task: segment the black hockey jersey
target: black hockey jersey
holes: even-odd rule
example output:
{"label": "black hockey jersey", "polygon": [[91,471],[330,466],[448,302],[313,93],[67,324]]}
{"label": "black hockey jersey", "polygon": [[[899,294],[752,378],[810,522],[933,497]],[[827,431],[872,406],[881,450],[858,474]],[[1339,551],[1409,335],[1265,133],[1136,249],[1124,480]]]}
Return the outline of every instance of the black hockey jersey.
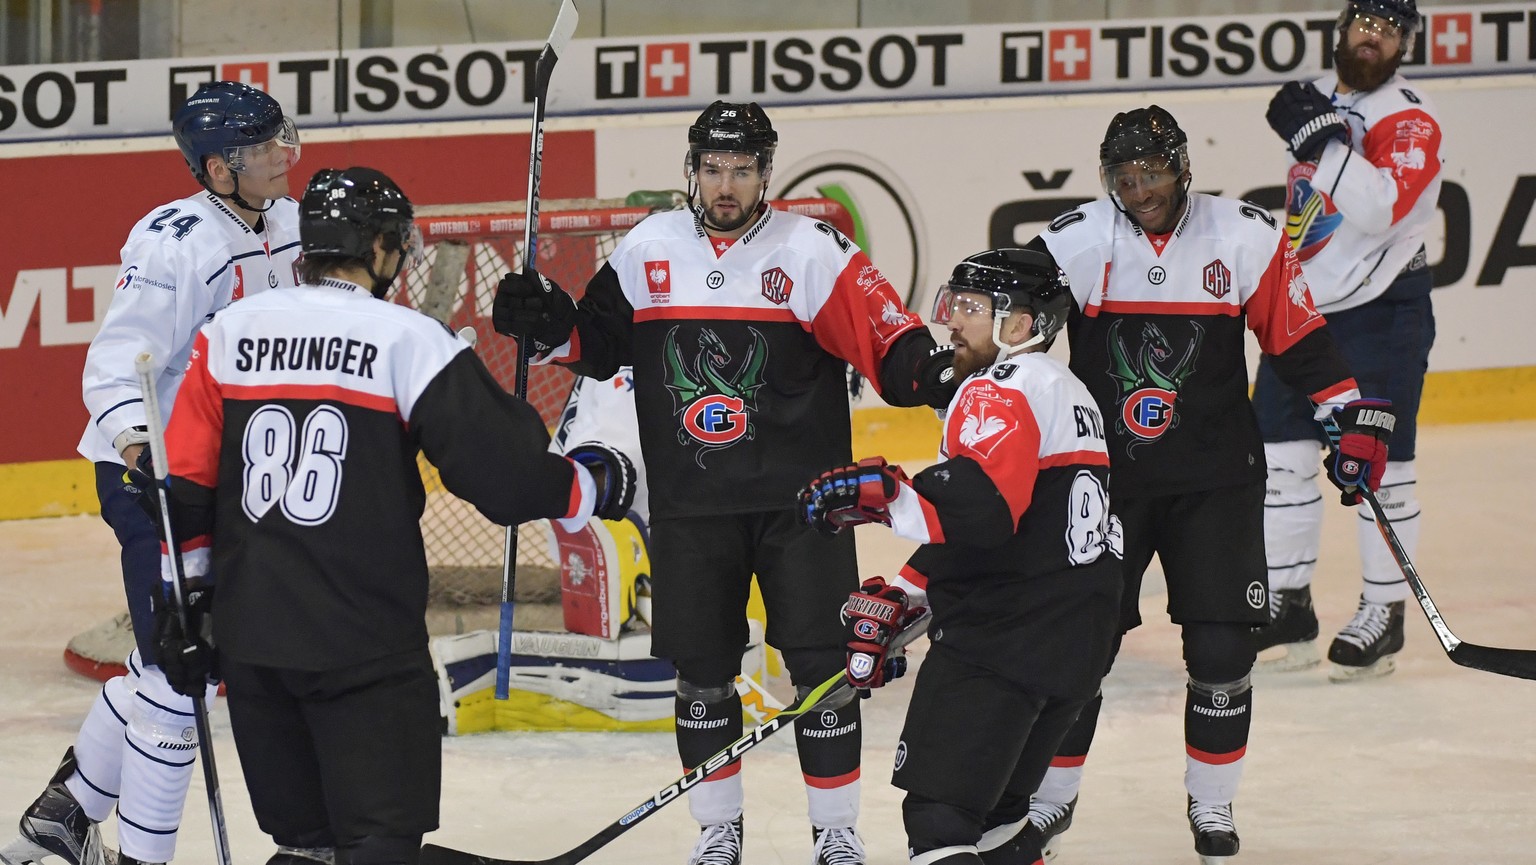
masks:
{"label": "black hockey jersey", "polygon": [[1249,398],[1244,329],[1250,327],[1281,378],[1322,406],[1358,396],[1357,386],[1315,307],[1293,249],[1269,212],[1250,203],[1190,192],[1186,212],[1167,238],[1151,238],[1105,198],[1060,214],[1040,238],[1067,277],[1075,302],[1068,324],[1072,368],[1104,411],[1116,496],[1178,494],[1264,479],[1266,472],[1261,440]]}
{"label": "black hockey jersey", "polygon": [[311,670],[336,668],[425,646],[428,567],[419,523],[426,501],[416,455],[423,452],[440,473],[444,486],[499,523],[591,515],[591,479],[564,457],[547,452],[548,434],[533,407],[503,392],[468,345],[437,322],[408,308],[376,300],[362,286],[326,279],[325,284],[265,292],[221,311],[200,333],[166,433],[175,513],[188,576],[208,575],[216,582],[214,639],[223,655],[253,664]]}
{"label": "black hockey jersey", "polygon": [[883,275],[857,246],[828,224],[768,207],[750,230],[733,243],[709,237],[689,210],[653,214],[628,233],[585,289],[573,338],[547,357],[589,377],[608,378],[623,365],[633,365],[636,405],[653,519],[791,508],[800,485],[828,467],[851,461],[851,435],[844,361],[853,365],[894,405],[920,405],[925,397],[914,389],[914,369],[936,344],[918,317],[908,311]]}
{"label": "black hockey jersey", "polygon": [[1108,494],[1109,464],[1103,422],[1089,392],[1064,364],[1042,353],[1025,353],[1008,358],[965,380],[947,412],[939,461],[904,485],[891,507],[892,527],[899,535],[922,542],[900,575],[925,591],[935,616],[929,638],[1007,679],[1062,696],[1091,696],[1103,671],[1116,627],[1121,583],[1122,534]]}

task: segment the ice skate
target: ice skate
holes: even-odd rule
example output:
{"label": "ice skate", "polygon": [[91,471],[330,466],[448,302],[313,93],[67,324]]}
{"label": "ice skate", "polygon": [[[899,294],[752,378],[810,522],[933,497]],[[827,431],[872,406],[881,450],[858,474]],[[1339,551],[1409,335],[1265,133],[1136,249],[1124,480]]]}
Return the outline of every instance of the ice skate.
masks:
{"label": "ice skate", "polygon": [[44,862],[45,857],[56,857],[72,865],[111,865],[112,860],[103,848],[97,826],[84,812],[63,782],[75,773],[76,763],[71,746],[43,792],[24,813],[20,820],[20,836],[0,850],[0,862],[4,865],[33,865]]}
{"label": "ice skate", "polygon": [[1327,656],[1334,666],[1329,679],[1335,682],[1345,682],[1388,675],[1395,670],[1395,656],[1404,646],[1405,601],[1399,601],[1382,604],[1368,602],[1362,597],[1354,617],[1333,640]]}
{"label": "ice skate", "polygon": [[1314,610],[1309,585],[1294,589],[1280,589],[1270,591],[1270,624],[1254,630],[1255,651],[1261,654],[1272,649],[1268,657],[1260,657],[1256,664],[1258,670],[1272,672],[1281,672],[1308,669],[1318,665],[1321,661],[1315,642],[1319,634],[1319,626]]}
{"label": "ice skate", "polygon": [[327,847],[303,848],[280,845],[276,853],[267,861],[266,865],[335,865],[335,848]]}
{"label": "ice skate", "polygon": [[814,843],[812,865],[865,865],[865,851],[861,840],[852,827],[837,827],[833,828],[813,828]]}
{"label": "ice skate", "polygon": [[1069,803],[1063,804],[1032,799],[1027,823],[1020,834],[1028,833],[1041,851],[1043,860],[1050,861],[1054,859],[1059,851],[1059,838],[1071,825],[1077,799],[1075,796]]}
{"label": "ice skate", "polygon": [[1231,804],[1217,805],[1198,802],[1190,798],[1188,802],[1188,814],[1191,831],[1194,836],[1195,850],[1200,859],[1201,865],[1224,865],[1239,852],[1239,845]]}
{"label": "ice skate", "polygon": [[740,865],[742,856],[743,834],[743,820],[739,816],[733,821],[709,825],[702,827],[700,837],[687,861],[687,865]]}

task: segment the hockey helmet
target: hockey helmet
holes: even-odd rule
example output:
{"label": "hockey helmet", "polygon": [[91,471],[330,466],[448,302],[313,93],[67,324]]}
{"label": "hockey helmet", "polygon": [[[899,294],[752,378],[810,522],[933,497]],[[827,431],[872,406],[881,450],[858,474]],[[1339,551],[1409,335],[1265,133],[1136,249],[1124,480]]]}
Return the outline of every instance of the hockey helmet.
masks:
{"label": "hockey helmet", "polygon": [[1100,146],[1100,178],[1104,188],[1123,212],[1118,191],[1132,184],[1146,187],[1156,187],[1177,182],[1186,190],[1190,181],[1187,136],[1170,112],[1156,104],[1116,114],[1109,125]]}
{"label": "hockey helmet", "polygon": [[272,148],[281,148],[290,166],[297,163],[300,151],[298,135],[292,119],[285,116],[279,103],[271,96],[246,84],[230,81],[215,81],[203,85],[175,112],[172,125],[173,135],[196,180],[206,185],[206,157],[216,155],[222,157],[234,172],[241,172]]}
{"label": "hockey helmet", "polygon": [[1421,16],[1417,9],[1415,0],[1348,0],[1339,20],[1340,37],[1357,22],[1383,36],[1396,36],[1402,38],[1401,49],[1404,56],[1412,52],[1416,35],[1421,23]]}
{"label": "hockey helmet", "polygon": [[387,176],[373,168],[354,167],[343,170],[321,169],[312,177],[298,205],[301,248],[305,256],[330,256],[363,261],[372,267],[374,238],[382,237],[384,249],[402,252],[400,269],[419,266],[422,259],[422,238],[413,221],[414,209],[404,192]]}
{"label": "hockey helmet", "polygon": [[977,313],[986,312],[968,294],[984,294],[991,298],[990,313],[998,323],[1015,310],[1029,309],[1036,334],[1024,347],[1042,342],[1048,347],[1065,324],[1071,308],[1072,298],[1064,277],[1049,255],[1032,249],[1001,248],[970,255],[954,268],[948,282],[941,286],[931,319],[940,324],[949,322],[957,310],[968,308]]}
{"label": "hockey helmet", "polygon": [[765,174],[770,170],[778,138],[765,112],[757,103],[731,103],[717,100],[702,112],[688,131],[689,151],[689,168],[696,170],[701,152],[716,151],[753,154],[756,158],[759,170]]}

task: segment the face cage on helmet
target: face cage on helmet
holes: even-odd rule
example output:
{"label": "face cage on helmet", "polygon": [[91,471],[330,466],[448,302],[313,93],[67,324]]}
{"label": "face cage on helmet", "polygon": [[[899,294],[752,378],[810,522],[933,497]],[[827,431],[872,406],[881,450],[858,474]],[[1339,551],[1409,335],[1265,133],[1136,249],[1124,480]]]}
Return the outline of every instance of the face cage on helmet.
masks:
{"label": "face cage on helmet", "polygon": [[261,142],[228,147],[224,148],[221,154],[231,171],[241,173],[259,167],[275,167],[286,164],[286,168],[292,168],[299,161],[301,149],[296,126],[291,117],[284,116],[281,126],[273,137]]}
{"label": "face cage on helmet", "polygon": [[1341,14],[1338,21],[1338,28],[1341,40],[1346,37],[1349,30],[1357,26],[1364,31],[1375,35],[1378,39],[1395,38],[1400,39],[1400,52],[1405,57],[1413,52],[1417,33],[1416,25],[1399,20],[1396,16],[1380,14],[1350,2]]}

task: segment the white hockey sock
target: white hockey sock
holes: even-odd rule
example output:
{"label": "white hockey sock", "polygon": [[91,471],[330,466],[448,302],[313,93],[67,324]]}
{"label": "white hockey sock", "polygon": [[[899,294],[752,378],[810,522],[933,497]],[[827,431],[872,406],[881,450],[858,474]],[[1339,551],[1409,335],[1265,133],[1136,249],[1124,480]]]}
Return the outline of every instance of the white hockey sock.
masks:
{"label": "white hockey sock", "polygon": [[824,828],[854,827],[859,815],[861,780],[855,779],[834,787],[822,787],[807,783],[808,815],[813,826]]}
{"label": "white hockey sock", "polygon": [[1265,545],[1270,590],[1295,589],[1310,585],[1318,557],[1324,504],[1316,481],[1320,470],[1319,445],[1313,441],[1290,441],[1263,445],[1268,468],[1264,512]]}
{"label": "white hockey sock", "polygon": [[1053,759],[1033,798],[1037,800],[1062,805],[1070,803],[1078,796],[1083,774],[1083,765],[1082,758],[1070,758],[1074,765],[1057,765],[1063,758],[1058,757]]}
{"label": "white hockey sock", "polygon": [[744,792],[740,770],[741,764],[738,762],[697,784],[689,791],[688,798],[690,813],[701,826],[705,826],[732,821],[742,814]]}
{"label": "white hockey sock", "polygon": [[[1397,563],[1376,525],[1370,507],[1362,502],[1357,508],[1360,519],[1357,531],[1362,567],[1364,597],[1369,602],[1381,604],[1404,600],[1410,597],[1410,590]],[[1383,474],[1383,481],[1377,496],[1395,534],[1411,558],[1415,553],[1420,533],[1421,512],[1416,493],[1416,471],[1413,461],[1389,461]]]}
{"label": "white hockey sock", "polygon": [[[118,837],[122,853],[147,863],[165,863],[173,859],[180,820],[194,768],[198,746],[192,700],[174,692],[158,667],[143,667],[128,722],[123,752],[121,793],[118,805]],[[209,687],[210,701],[217,688]]]}
{"label": "white hockey sock", "polygon": [[110,816],[118,801],[127,718],[132,709],[134,685],[130,679],[135,679],[139,663],[136,649],[125,662],[130,675],[110,678],[103,686],[78,732],[74,747],[78,770],[65,781],[66,787],[92,821],[101,822]]}

